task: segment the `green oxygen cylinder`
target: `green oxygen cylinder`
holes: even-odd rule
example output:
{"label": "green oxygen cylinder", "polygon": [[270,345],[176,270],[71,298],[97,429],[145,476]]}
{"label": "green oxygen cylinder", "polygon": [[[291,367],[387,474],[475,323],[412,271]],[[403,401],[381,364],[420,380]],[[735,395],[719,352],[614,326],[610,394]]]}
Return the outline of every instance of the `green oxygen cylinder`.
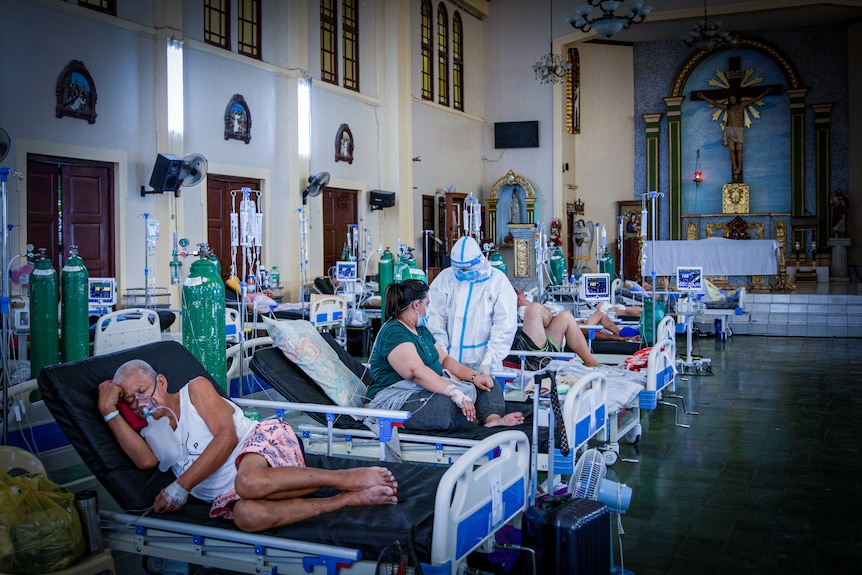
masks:
{"label": "green oxygen cylinder", "polygon": [[31,375],[36,376],[44,366],[57,364],[59,360],[58,307],[58,281],[57,274],[50,261],[45,255],[46,249],[41,247],[34,263],[34,269],[30,276],[30,351]]}
{"label": "green oxygen cylinder", "polygon": [[562,277],[566,270],[566,264],[564,255],[558,245],[554,250],[549,259],[550,277],[552,285],[560,285],[562,282]]}
{"label": "green oxygen cylinder", "polygon": [[83,261],[78,254],[78,247],[73,245],[70,249],[69,257],[61,271],[61,354],[63,363],[83,359],[89,356],[89,305],[88,283],[89,275]]}
{"label": "green oxygen cylinder", "polygon": [[506,263],[503,255],[496,249],[490,252],[488,259],[491,265],[496,268],[500,270],[504,275],[508,275],[508,267]]}
{"label": "green oxygen cylinder", "polygon": [[407,251],[405,263],[406,268],[402,270],[402,279],[416,279],[427,283],[427,277],[425,273],[418,264],[413,254],[412,248]]}
{"label": "green oxygen cylinder", "polygon": [[[389,248],[387,247],[380,257],[378,265],[378,273],[379,293],[381,298],[385,298],[386,288],[393,282],[394,272],[394,258]],[[385,307],[385,305],[382,301],[381,306]]]}
{"label": "green oxygen cylinder", "polygon": [[208,258],[210,251],[208,246],[201,246],[200,259],[192,263],[182,289],[182,330],[183,344],[200,362],[218,384],[227,392],[226,361],[225,349],[226,341],[226,330],[225,289],[215,264]]}
{"label": "green oxygen cylinder", "polygon": [[606,247],[605,250],[600,259],[599,270],[600,273],[608,273],[610,276],[610,281],[613,282],[615,278],[615,264],[613,256],[610,253]]}

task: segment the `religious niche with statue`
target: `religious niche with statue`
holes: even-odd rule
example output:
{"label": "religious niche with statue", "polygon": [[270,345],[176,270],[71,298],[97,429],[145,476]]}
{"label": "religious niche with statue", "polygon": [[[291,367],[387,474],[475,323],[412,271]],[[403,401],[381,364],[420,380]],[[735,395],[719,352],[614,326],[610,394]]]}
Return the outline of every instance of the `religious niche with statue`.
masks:
{"label": "religious niche with statue", "polygon": [[536,284],[536,272],[534,242],[537,227],[535,221],[535,208],[536,196],[531,182],[510,170],[492,185],[487,200],[487,237],[499,247],[512,248],[511,255],[505,254],[513,286],[517,289],[528,289]]}

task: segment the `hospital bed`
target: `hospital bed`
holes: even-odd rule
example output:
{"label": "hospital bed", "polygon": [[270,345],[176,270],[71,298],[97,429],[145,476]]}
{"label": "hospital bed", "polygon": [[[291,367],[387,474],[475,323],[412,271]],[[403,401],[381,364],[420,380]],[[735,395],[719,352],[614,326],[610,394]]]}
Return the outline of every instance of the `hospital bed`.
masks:
{"label": "hospital bed", "polygon": [[[359,507],[346,509],[259,534],[240,532],[232,522],[208,517],[208,504],[192,499],[181,512],[156,516],[146,513],[157,493],[174,480],[172,473],[138,469],[122,451],[98,412],[98,383],[111,377],[118,366],[132,358],[144,359],[167,378],[172,392],[199,375],[211,379],[197,360],[178,343],[161,341],[134,349],[44,368],[37,379],[46,404],[86,464],[123,511],[103,511],[102,520],[107,548],[250,573],[324,573],[332,575],[349,566],[349,573],[373,573],[378,555],[386,545],[398,539],[403,546],[412,545],[426,573],[461,573],[470,552],[488,542],[502,525],[518,521],[527,504],[529,473],[529,440],[521,431],[506,430],[481,440],[448,467],[419,464],[388,464],[399,483],[399,504],[389,506]],[[371,464],[357,460],[307,455],[309,465],[333,468]]]}
{"label": "hospital bed", "polygon": [[[673,317],[665,317],[660,321],[656,331],[658,344],[644,351],[645,361],[641,358],[642,369],[635,371],[626,369],[627,362],[619,366],[603,366],[599,368],[588,368],[579,362],[569,361],[575,354],[558,353],[544,354],[554,358],[545,369],[553,372],[566,384],[577,381],[590,374],[602,373],[606,389],[603,407],[606,418],[603,451],[606,464],[613,465],[619,458],[621,438],[626,438],[632,443],[637,443],[641,437],[640,410],[654,410],[661,404],[677,408],[675,404],[662,401],[662,398],[673,398],[680,397],[668,393],[675,390],[677,354],[675,335],[675,323]],[[519,380],[512,387],[521,388],[536,375],[532,372],[520,371]],[[523,359],[528,353],[513,350],[512,354],[520,354]],[[529,355],[541,355],[538,351]]]}

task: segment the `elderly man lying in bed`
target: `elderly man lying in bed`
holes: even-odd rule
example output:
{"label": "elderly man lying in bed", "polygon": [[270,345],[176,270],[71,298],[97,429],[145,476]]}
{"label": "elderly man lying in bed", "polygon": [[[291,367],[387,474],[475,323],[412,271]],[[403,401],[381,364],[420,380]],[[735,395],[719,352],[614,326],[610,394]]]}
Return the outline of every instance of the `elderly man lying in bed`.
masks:
{"label": "elderly man lying in bed", "polygon": [[[102,382],[99,387],[99,408],[107,424],[124,451],[140,469],[154,468],[159,462],[147,442],[124,417],[118,417],[117,403],[123,401],[140,415],[149,412],[153,418],[169,418],[174,439],[180,444],[181,458],[170,467],[177,479],[155,497],[154,508],[157,513],[179,510],[184,506],[189,493],[212,504],[210,515],[234,520],[243,531],[259,531],[291,523],[349,506],[397,504],[397,484],[391,471],[383,467],[368,467],[340,470],[328,470],[306,467],[298,439],[288,424],[273,420],[257,423],[244,417],[241,409],[218,394],[211,382],[201,377],[191,380],[177,393],[169,393],[167,379],[142,360],[132,360],[119,367],[112,381]],[[325,498],[305,498],[322,487],[334,488],[341,493]]]}

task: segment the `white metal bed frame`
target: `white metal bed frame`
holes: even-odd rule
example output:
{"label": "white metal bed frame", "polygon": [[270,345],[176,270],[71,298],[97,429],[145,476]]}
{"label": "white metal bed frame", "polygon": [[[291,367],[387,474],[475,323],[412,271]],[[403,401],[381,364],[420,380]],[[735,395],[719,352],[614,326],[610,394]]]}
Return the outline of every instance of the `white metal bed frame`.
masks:
{"label": "white metal bed frame", "polygon": [[[524,433],[508,429],[476,443],[448,468],[438,484],[435,502],[430,564],[423,564],[423,571],[429,575],[462,573],[469,553],[483,545],[489,545],[495,532],[504,524],[517,522],[526,508],[530,468],[529,443]],[[344,567],[352,574],[373,574],[377,563],[362,559],[360,550],[228,529],[201,526],[177,520],[102,511],[102,528],[109,546],[116,550],[261,575],[275,575],[279,573],[310,573],[335,575]]]}

